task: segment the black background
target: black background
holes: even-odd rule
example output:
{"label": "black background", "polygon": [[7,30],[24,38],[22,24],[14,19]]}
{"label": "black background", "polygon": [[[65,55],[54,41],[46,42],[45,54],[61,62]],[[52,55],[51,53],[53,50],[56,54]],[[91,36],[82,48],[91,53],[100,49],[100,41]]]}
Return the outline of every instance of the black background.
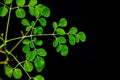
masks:
{"label": "black background", "polygon": [[[87,78],[91,79],[96,78],[93,76],[103,77],[105,73],[105,66],[110,63],[109,60],[108,56],[109,50],[111,45],[109,43],[110,41],[105,40],[104,30],[106,18],[106,9],[105,4],[101,2],[97,3],[89,2],[81,2],[77,0],[72,0],[68,1],[62,0],[40,0],[40,3],[47,5],[50,8],[51,12],[51,16],[47,19],[48,23],[47,25],[48,25],[45,29],[45,33],[52,33],[53,29],[52,28],[52,22],[55,21],[60,21],[58,20],[62,17],[65,17],[68,21],[68,25],[66,29],[67,32],[70,28],[70,27],[75,26],[77,27],[79,31],[83,31],[86,33],[87,39],[85,43],[81,43],[74,45],[76,46],[70,46],[68,43],[69,49],[69,55],[66,57],[62,57],[58,52],[57,54],[55,50],[52,46],[52,42],[54,39],[54,37],[44,37],[44,43],[43,47],[45,48],[48,53],[48,55],[49,56],[45,57],[46,62],[46,66],[42,73],[41,73],[45,78],[47,80],[59,80],[57,79],[65,80],[69,80],[67,79],[74,80],[79,80],[83,78]],[[24,28],[20,25],[20,20],[18,19],[12,19],[11,17],[11,25],[15,25],[10,27],[13,27],[9,29],[9,38],[15,37],[16,36],[20,36],[21,34],[16,32],[20,32],[21,28]],[[3,25],[6,25],[6,22],[7,18],[1,18],[0,21],[0,30],[2,33],[5,29]],[[22,55],[21,48],[19,45],[18,50],[13,51],[16,52],[18,54]],[[29,74],[33,76],[36,74],[37,74],[34,70],[33,72]],[[9,43],[10,45],[11,46],[15,46],[14,45],[17,41],[13,43]],[[25,58],[23,56],[19,56],[21,60]],[[2,76],[8,78],[3,74],[0,74],[0,77]],[[26,80],[26,73],[24,77],[22,80]],[[0,69],[2,72],[3,73],[4,72],[1,66]],[[14,14],[12,14],[12,17],[14,17]]]}

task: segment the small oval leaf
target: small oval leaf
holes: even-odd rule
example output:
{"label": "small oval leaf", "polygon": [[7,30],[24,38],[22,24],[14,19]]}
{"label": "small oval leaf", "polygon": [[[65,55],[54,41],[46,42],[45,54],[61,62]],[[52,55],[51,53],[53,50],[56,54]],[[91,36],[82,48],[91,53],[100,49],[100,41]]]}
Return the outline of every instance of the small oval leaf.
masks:
{"label": "small oval leaf", "polygon": [[45,18],[40,18],[39,21],[40,23],[44,28],[47,24],[47,22]]}
{"label": "small oval leaf", "polygon": [[26,13],[24,9],[22,8],[20,8],[16,10],[15,13],[17,18],[24,18],[26,15]]}
{"label": "small oval leaf", "polygon": [[4,3],[7,4],[11,4],[13,0],[4,0]]}
{"label": "small oval leaf", "polygon": [[0,17],[3,17],[7,15],[8,11],[9,10],[5,7],[0,7]]}
{"label": "small oval leaf", "polygon": [[76,34],[78,30],[77,29],[76,27],[72,27],[69,31],[69,34]]}
{"label": "small oval leaf", "polygon": [[33,61],[35,58],[37,54],[36,50],[32,50],[34,51],[30,51],[30,52],[26,54],[26,59],[29,61]]}
{"label": "small oval leaf", "polygon": [[54,48],[58,46],[58,42],[59,43],[57,39],[56,38],[53,42],[53,46]]}
{"label": "small oval leaf", "polygon": [[22,71],[18,68],[17,68],[13,71],[13,75],[15,79],[20,79],[22,76]]}
{"label": "small oval leaf", "polygon": [[28,39],[24,39],[23,42],[23,44],[29,44],[31,41]]}
{"label": "small oval leaf", "polygon": [[38,55],[43,57],[47,56],[47,51],[46,53],[45,49],[41,48],[39,49],[37,49],[37,53]]}
{"label": "small oval leaf", "polygon": [[53,24],[52,25],[55,30],[58,26],[57,23],[57,22],[53,22]]}
{"label": "small oval leaf", "polygon": [[42,12],[42,16],[46,17],[46,18],[50,16],[50,9],[48,7],[44,7],[46,8],[43,8]]}
{"label": "small oval leaf", "polygon": [[66,43],[66,39],[62,36],[60,36],[56,39],[58,39],[59,43],[65,44]]}
{"label": "small oval leaf", "polygon": [[29,53],[30,49],[29,44],[25,45],[24,45],[22,49],[23,52],[25,53]]}
{"label": "small oval leaf", "polygon": [[72,35],[67,36],[69,37],[69,42],[71,45],[75,45],[75,37]]}
{"label": "small oval leaf", "polygon": [[62,35],[66,34],[65,33],[64,29],[60,28],[57,28],[56,30],[57,34]]}
{"label": "small oval leaf", "polygon": [[80,38],[81,42],[85,42],[86,40],[86,36],[84,32],[82,31],[81,30],[78,34],[79,36],[79,40]]}
{"label": "small oval leaf", "polygon": [[38,75],[34,77],[34,80],[45,80],[43,76],[42,75]]}
{"label": "small oval leaf", "polygon": [[33,7],[29,7],[29,12],[31,16],[34,16],[35,12],[35,8]]}
{"label": "small oval leaf", "polygon": [[20,7],[25,5],[25,0],[16,0],[16,1],[17,6],[21,6]]}
{"label": "small oval leaf", "polygon": [[5,74],[9,77],[11,78],[13,73],[13,70],[11,66],[10,65],[6,65],[4,66],[5,72]]}
{"label": "small oval leaf", "polygon": [[58,25],[62,27],[66,27],[67,25],[67,20],[65,18],[61,18]]}
{"label": "small oval leaf", "polygon": [[31,62],[27,61],[23,64],[24,69],[28,72],[31,72],[33,69],[33,64]]}
{"label": "small oval leaf", "polygon": [[33,6],[32,7],[36,5],[37,4],[37,0],[30,0],[29,2],[29,6]]}
{"label": "small oval leaf", "polygon": [[62,45],[61,52],[60,54],[63,56],[67,56],[68,54],[68,46],[66,45]]}
{"label": "small oval leaf", "polygon": [[30,26],[30,24],[28,20],[29,19],[22,19],[21,24],[22,22],[22,25],[26,26]]}

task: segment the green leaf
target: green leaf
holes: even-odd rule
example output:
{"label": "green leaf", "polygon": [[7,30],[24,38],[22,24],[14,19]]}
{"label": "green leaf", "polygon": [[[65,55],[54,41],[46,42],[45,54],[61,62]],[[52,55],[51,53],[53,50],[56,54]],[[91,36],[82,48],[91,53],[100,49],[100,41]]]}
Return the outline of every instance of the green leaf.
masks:
{"label": "green leaf", "polygon": [[37,32],[38,34],[42,34],[43,32],[43,28],[39,26],[37,28],[36,26]]}
{"label": "green leaf", "polygon": [[29,44],[31,41],[28,39],[24,39],[23,42],[23,44]]}
{"label": "green leaf", "polygon": [[48,7],[44,7],[46,8],[43,8],[42,12],[42,16],[46,17],[46,18],[50,16],[50,9]]}
{"label": "green leaf", "polygon": [[33,64],[31,62],[27,61],[23,64],[24,69],[28,72],[31,72],[33,69]]}
{"label": "green leaf", "polygon": [[34,77],[34,80],[45,80],[43,76],[42,75],[38,75]]}
{"label": "green leaf", "polygon": [[39,7],[35,7],[34,10],[34,15],[37,19],[38,18],[40,14],[39,9]]}
{"label": "green leaf", "polygon": [[34,64],[37,71],[37,72],[41,72],[45,66],[45,62],[43,58],[38,56],[36,57],[38,58],[35,58]]}
{"label": "green leaf", "polygon": [[30,26],[30,24],[28,20],[29,19],[22,19],[21,24],[22,22],[22,25],[26,26]]}
{"label": "green leaf", "polygon": [[71,45],[75,45],[75,37],[72,35],[67,36],[69,37],[69,42]]}
{"label": "green leaf", "polygon": [[34,43],[31,41],[29,44],[31,48],[34,48]]}
{"label": "green leaf", "polygon": [[47,52],[44,50],[46,49],[41,48],[37,49],[37,51],[38,55],[43,57],[47,56]]}
{"label": "green leaf", "polygon": [[24,18],[26,15],[26,13],[24,9],[22,8],[20,8],[16,10],[15,13],[17,18]]}
{"label": "green leaf", "polygon": [[62,35],[66,34],[65,33],[64,29],[60,28],[57,28],[56,30],[57,34]]}
{"label": "green leaf", "polygon": [[36,35],[37,33],[37,29],[35,27],[33,30],[33,34]]}
{"label": "green leaf", "polygon": [[35,21],[31,21],[31,25],[32,27],[35,26]]}
{"label": "green leaf", "polygon": [[13,0],[4,0],[4,3],[7,4],[11,4]]}
{"label": "green leaf", "polygon": [[66,45],[62,45],[61,52],[62,57],[63,56],[67,56],[68,54],[68,46]]}
{"label": "green leaf", "polygon": [[1,77],[0,80],[3,80]]}
{"label": "green leaf", "polygon": [[14,78],[16,79],[20,79],[22,76],[22,72],[19,68],[15,68],[17,69],[14,69],[13,74]]}
{"label": "green leaf", "polygon": [[27,26],[26,29],[26,31],[30,31],[32,26]]}
{"label": "green leaf", "polygon": [[4,66],[5,72],[5,74],[9,77],[11,78],[13,73],[13,69],[10,65],[6,65]]}
{"label": "green leaf", "polygon": [[35,43],[35,45],[41,46],[43,43],[43,41],[41,40],[36,40]]}
{"label": "green leaf", "polygon": [[59,43],[65,44],[66,43],[66,39],[62,36],[60,36],[56,39],[58,39]]}
{"label": "green leaf", "polygon": [[35,12],[35,8],[33,7],[29,7],[29,12],[31,16],[34,16]]}
{"label": "green leaf", "polygon": [[9,10],[5,7],[0,7],[0,17],[3,17],[7,15],[8,11]]}
{"label": "green leaf", "polygon": [[24,45],[22,49],[23,52],[25,53],[29,53],[30,52],[30,48],[28,44],[26,45]]}
{"label": "green leaf", "polygon": [[57,52],[60,52],[62,48],[62,45],[59,45],[56,49]]}
{"label": "green leaf", "polygon": [[45,18],[40,18],[39,21],[40,23],[44,28],[47,24],[47,22]]}
{"label": "green leaf", "polygon": [[30,61],[33,61],[35,58],[37,54],[36,50],[32,50],[34,51],[30,51],[30,52],[26,54],[26,59]]}
{"label": "green leaf", "polygon": [[78,30],[77,29],[76,27],[72,27],[69,31],[69,34],[76,34]]}
{"label": "green leaf", "polygon": [[57,23],[57,22],[53,22],[53,24],[52,25],[55,30],[58,26]]}
{"label": "green leaf", "polygon": [[67,25],[67,20],[65,18],[61,18],[59,21],[59,24],[58,25],[62,27],[66,27]]}
{"label": "green leaf", "polygon": [[57,39],[56,38],[53,42],[53,46],[54,48],[58,46],[58,42],[59,43]]}
{"label": "green leaf", "polygon": [[29,2],[29,6],[35,6],[37,4],[37,0],[30,0]]}
{"label": "green leaf", "polygon": [[25,0],[16,0],[16,1],[17,6],[21,6],[20,7],[25,5]]}
{"label": "green leaf", "polygon": [[84,32],[82,31],[81,30],[78,34],[79,36],[79,40],[80,38],[81,42],[85,42],[86,40],[86,36]]}
{"label": "green leaf", "polygon": [[76,43],[79,43],[79,35],[77,33],[75,36]]}

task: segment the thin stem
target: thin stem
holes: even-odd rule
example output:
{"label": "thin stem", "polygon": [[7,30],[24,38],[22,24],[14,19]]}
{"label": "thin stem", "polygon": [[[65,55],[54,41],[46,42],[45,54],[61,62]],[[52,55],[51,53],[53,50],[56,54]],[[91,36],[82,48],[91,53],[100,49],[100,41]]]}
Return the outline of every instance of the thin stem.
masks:
{"label": "thin stem", "polygon": [[12,7],[12,9],[22,8],[26,7],[30,7],[27,5],[23,5],[25,6],[17,7],[19,6],[15,7]]}
{"label": "thin stem", "polygon": [[7,5],[1,2],[0,3],[0,4],[7,7],[8,9],[9,7]]}
{"label": "thin stem", "polygon": [[25,72],[29,78],[30,79],[31,79],[30,75],[29,75],[21,64],[15,56],[10,52],[8,52],[16,61]]}
{"label": "thin stem", "polygon": [[12,4],[9,9],[9,13],[8,18],[6,30],[5,41],[5,46],[7,44],[6,41],[7,41],[8,31],[10,19],[11,10]]}

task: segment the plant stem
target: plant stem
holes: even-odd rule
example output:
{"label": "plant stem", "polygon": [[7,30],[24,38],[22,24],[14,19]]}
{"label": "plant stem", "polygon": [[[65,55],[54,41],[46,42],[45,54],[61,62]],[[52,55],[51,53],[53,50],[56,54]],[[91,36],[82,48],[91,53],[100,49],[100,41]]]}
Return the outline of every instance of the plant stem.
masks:
{"label": "plant stem", "polygon": [[7,45],[7,41],[6,43],[7,39],[8,31],[10,19],[10,16],[11,12],[12,8],[11,10],[12,4],[9,9],[9,13],[8,18],[6,30],[5,41],[5,46]]}

